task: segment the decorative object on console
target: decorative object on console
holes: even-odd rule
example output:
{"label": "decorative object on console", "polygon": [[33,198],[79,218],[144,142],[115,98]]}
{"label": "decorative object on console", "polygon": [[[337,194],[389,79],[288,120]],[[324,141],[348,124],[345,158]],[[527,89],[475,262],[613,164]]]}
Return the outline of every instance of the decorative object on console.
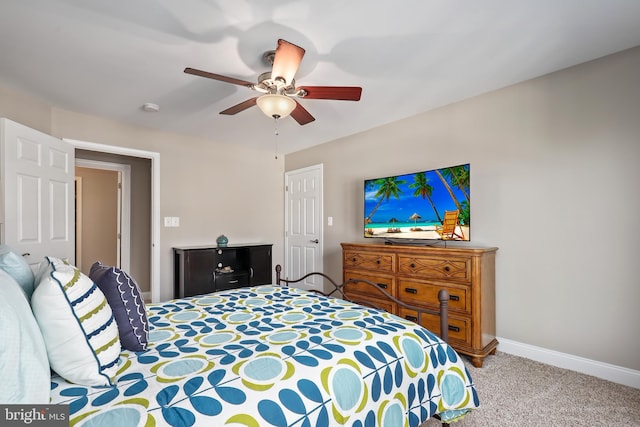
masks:
{"label": "decorative object on console", "polygon": [[[495,337],[495,254],[498,248],[441,248],[422,246],[342,243],[343,253],[343,279],[365,279],[375,283],[398,300],[411,305],[437,309],[439,302],[437,296],[439,289],[446,289],[449,293],[449,344],[459,352],[469,356],[474,366],[481,367],[486,356],[495,353],[498,342]],[[349,288],[350,292],[357,293],[359,299],[367,300],[379,307],[406,319],[416,320],[415,313],[397,306],[366,288],[361,291],[356,287]],[[423,316],[422,326],[437,332],[439,319],[435,316]]]}
{"label": "decorative object on console", "polygon": [[228,238],[223,234],[219,236],[218,236],[216,240],[217,246],[222,247],[226,247],[228,244]]}
{"label": "decorative object on console", "polygon": [[146,310],[141,291],[133,278],[119,268],[105,265],[98,261],[91,266],[89,277],[104,294],[113,312],[118,329],[120,341],[123,348],[133,351],[146,351],[148,342],[149,328]]}
{"label": "decorative object on console", "polygon": [[110,386],[118,368],[119,355],[121,350],[117,326],[111,309],[102,291],[85,275],[76,268],[56,258],[46,257],[40,266],[40,272],[36,275],[42,279],[36,285],[31,301],[32,309],[44,339],[51,368],[62,377],[74,383],[92,386]]}

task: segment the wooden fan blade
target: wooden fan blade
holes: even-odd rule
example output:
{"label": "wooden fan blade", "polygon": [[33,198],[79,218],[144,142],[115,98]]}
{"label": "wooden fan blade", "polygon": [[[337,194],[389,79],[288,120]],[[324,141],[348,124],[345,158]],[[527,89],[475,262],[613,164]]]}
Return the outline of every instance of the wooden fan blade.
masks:
{"label": "wooden fan blade", "polygon": [[315,120],[315,119],[301,104],[296,101],[296,107],[290,114],[300,125],[304,125],[309,123]]}
{"label": "wooden fan blade", "polygon": [[287,85],[290,85],[305,53],[305,49],[279,38],[273,62],[271,77],[273,79],[281,77],[285,80]]}
{"label": "wooden fan blade", "polygon": [[255,105],[256,105],[256,103],[257,97],[254,97],[229,108],[225,110],[220,112],[220,114],[229,115],[233,115],[245,110]]}
{"label": "wooden fan blade", "polygon": [[303,98],[312,99],[323,99],[338,100],[359,101],[361,96],[362,88],[358,87],[332,86],[303,86],[295,89],[299,90],[303,90],[308,93]]}
{"label": "wooden fan blade", "polygon": [[185,73],[203,77],[225,82],[238,85],[245,86],[250,88],[254,86],[254,83],[230,77],[225,76],[187,67],[184,70]]}

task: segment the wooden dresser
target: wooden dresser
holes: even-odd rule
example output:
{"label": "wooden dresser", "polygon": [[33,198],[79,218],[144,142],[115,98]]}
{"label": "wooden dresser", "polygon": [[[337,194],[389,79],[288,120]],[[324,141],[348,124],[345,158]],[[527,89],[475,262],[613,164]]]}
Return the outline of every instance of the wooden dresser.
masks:
{"label": "wooden dresser", "polygon": [[[495,353],[498,342],[495,337],[495,255],[498,248],[449,248],[401,245],[342,243],[343,253],[343,280],[354,279],[365,279],[373,282],[404,303],[431,309],[439,310],[438,291],[444,287],[450,294],[449,309],[449,342],[459,353],[469,356],[474,366],[481,367],[486,356]],[[348,286],[347,297],[350,294],[409,320],[417,320],[416,313],[388,300],[381,300],[382,296],[364,285]],[[440,330],[438,316],[423,315],[422,325],[436,333]]]}

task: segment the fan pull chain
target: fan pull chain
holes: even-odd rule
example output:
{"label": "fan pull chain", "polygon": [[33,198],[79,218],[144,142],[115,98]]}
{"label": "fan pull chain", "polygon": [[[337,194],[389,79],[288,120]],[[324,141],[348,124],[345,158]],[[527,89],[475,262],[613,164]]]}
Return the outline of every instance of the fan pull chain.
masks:
{"label": "fan pull chain", "polygon": [[279,131],[277,125],[277,117],[274,117],[274,130],[275,150],[275,158],[277,161],[278,157],[278,139]]}

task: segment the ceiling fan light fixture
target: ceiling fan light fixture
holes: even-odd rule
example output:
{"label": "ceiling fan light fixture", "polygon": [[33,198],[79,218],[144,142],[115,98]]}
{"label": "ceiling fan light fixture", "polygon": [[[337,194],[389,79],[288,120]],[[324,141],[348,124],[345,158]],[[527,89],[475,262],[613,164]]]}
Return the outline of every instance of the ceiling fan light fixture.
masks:
{"label": "ceiling fan light fixture", "polygon": [[288,96],[276,94],[266,94],[257,98],[256,103],[262,112],[269,117],[280,119],[289,116],[296,107],[296,102]]}
{"label": "ceiling fan light fixture", "polygon": [[185,73],[207,78],[244,87],[259,92],[259,94],[224,110],[219,114],[228,115],[234,115],[247,109],[257,105],[266,116],[276,119],[284,118],[290,115],[300,125],[305,125],[314,121],[316,119],[296,100],[300,98],[353,101],[359,101],[361,96],[362,88],[358,87],[338,86],[310,86],[296,87],[294,77],[305,53],[304,49],[285,40],[279,38],[276,50],[265,53],[263,57],[271,66],[271,70],[259,75],[257,83],[213,73],[188,67],[184,69]]}

